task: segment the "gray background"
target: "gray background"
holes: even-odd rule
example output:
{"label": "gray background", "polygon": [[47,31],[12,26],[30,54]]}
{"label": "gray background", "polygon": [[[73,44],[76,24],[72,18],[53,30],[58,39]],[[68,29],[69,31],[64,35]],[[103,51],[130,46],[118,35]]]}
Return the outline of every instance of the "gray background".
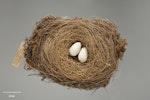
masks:
{"label": "gray background", "polygon": [[[0,100],[7,100],[11,99],[16,100],[149,100],[150,98],[150,44],[150,0],[58,0],[0,0]],[[92,94],[93,91],[88,91],[76,89],[69,89],[54,83],[49,83],[40,81],[41,77],[35,76],[27,76],[35,73],[32,71],[25,71],[23,67],[25,63],[24,61],[19,68],[15,68],[10,65],[21,41],[30,36],[35,25],[36,20],[37,22],[40,18],[50,14],[60,16],[78,17],[89,18],[97,16],[115,21],[119,26],[119,30],[122,36],[126,37],[128,41],[127,51],[125,53],[123,61],[120,62],[119,71],[115,75],[115,77],[111,80],[109,85],[105,88],[99,88],[96,92]],[[15,94],[16,98],[9,98],[8,95],[10,94],[3,94],[4,91],[21,91],[21,94]]]}

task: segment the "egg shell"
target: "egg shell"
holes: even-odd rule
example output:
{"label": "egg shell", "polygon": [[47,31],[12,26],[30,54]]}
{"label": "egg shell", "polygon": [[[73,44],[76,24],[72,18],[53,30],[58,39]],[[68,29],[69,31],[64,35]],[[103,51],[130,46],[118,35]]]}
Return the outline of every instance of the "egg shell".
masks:
{"label": "egg shell", "polygon": [[79,53],[78,58],[78,60],[82,63],[86,62],[88,57],[88,53],[86,48],[84,46]]}
{"label": "egg shell", "polygon": [[81,49],[81,42],[76,42],[70,47],[69,52],[69,54],[72,56],[77,56],[79,53]]}

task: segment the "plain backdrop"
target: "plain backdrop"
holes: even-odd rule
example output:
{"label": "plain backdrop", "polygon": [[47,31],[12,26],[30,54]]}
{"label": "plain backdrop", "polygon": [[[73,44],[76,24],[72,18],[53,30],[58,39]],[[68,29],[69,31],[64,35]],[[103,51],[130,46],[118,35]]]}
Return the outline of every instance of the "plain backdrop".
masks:
{"label": "plain backdrop", "polygon": [[[149,100],[150,98],[150,41],[150,0],[0,0],[0,100]],[[101,88],[96,91],[88,91],[64,87],[59,85],[55,83],[51,83],[41,81],[41,77],[35,75],[31,76],[27,76],[30,74],[34,74],[36,72],[23,70],[25,62],[24,60],[19,68],[15,68],[11,66],[11,62],[16,54],[20,42],[25,40],[25,38],[30,36],[35,25],[35,22],[40,20],[43,17],[50,14],[57,16],[81,17],[86,18],[100,17],[114,21],[118,24],[121,36],[126,37],[128,42],[127,50],[124,56],[123,61],[120,61],[119,70],[114,76],[111,80],[109,84],[106,88]],[[15,98],[9,98],[9,94],[4,94],[5,91],[20,91],[20,94],[15,94]]]}

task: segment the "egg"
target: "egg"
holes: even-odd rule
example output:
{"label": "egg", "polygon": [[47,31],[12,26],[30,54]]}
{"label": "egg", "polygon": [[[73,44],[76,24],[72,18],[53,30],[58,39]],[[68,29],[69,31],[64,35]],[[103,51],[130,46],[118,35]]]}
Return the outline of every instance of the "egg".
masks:
{"label": "egg", "polygon": [[72,56],[77,56],[79,53],[81,49],[81,42],[76,42],[70,47],[69,52],[69,54]]}
{"label": "egg", "polygon": [[82,63],[86,62],[88,57],[88,53],[86,48],[84,46],[79,53],[78,56],[78,60]]}

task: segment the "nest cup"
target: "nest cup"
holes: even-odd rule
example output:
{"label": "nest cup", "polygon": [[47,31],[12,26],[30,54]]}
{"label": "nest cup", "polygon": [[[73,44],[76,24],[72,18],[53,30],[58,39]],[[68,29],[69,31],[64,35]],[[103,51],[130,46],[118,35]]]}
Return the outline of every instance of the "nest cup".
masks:
{"label": "nest cup", "polygon": [[[24,56],[26,60],[26,69],[35,70],[45,79],[45,78],[62,85],[72,87],[89,90],[107,86],[111,77],[118,68],[118,62],[120,58],[121,60],[125,51],[126,40],[123,38],[121,38],[118,32],[117,27],[114,23],[108,21],[100,18],[91,19],[73,18],[64,18],[52,16],[48,16],[41,19],[41,21],[37,22],[36,26],[32,33],[32,36],[26,40],[24,47]],[[81,42],[83,46],[87,48],[88,54],[88,58],[86,62],[82,63],[78,61],[77,57],[73,57],[69,55],[69,49],[74,42]]]}

